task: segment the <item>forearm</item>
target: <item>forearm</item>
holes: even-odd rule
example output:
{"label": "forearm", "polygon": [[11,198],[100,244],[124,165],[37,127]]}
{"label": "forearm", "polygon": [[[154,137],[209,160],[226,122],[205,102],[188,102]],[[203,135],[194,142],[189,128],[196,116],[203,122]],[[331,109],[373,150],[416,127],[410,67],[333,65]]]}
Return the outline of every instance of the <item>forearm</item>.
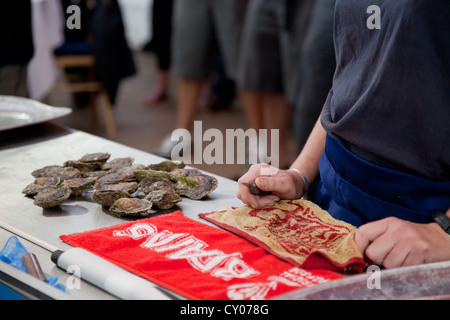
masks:
{"label": "forearm", "polygon": [[325,146],[326,132],[321,124],[320,119],[318,119],[303,149],[297,158],[292,164],[291,168],[295,168],[302,172],[308,180],[310,182],[314,181],[318,174],[319,170],[319,161],[322,154]]}

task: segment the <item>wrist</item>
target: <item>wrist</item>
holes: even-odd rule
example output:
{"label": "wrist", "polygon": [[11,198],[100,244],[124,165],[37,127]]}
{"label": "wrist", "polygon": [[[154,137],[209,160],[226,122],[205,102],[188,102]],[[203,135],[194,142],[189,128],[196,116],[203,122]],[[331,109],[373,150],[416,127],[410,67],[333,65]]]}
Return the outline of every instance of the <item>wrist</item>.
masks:
{"label": "wrist", "polygon": [[300,198],[309,192],[310,186],[309,180],[307,178],[301,171],[295,168],[291,168],[287,170],[288,174],[290,174],[292,178],[293,176],[294,183],[296,187],[297,192],[297,198]]}
{"label": "wrist", "polygon": [[439,211],[434,211],[432,217],[436,224],[445,232],[450,235],[450,218],[445,214]]}

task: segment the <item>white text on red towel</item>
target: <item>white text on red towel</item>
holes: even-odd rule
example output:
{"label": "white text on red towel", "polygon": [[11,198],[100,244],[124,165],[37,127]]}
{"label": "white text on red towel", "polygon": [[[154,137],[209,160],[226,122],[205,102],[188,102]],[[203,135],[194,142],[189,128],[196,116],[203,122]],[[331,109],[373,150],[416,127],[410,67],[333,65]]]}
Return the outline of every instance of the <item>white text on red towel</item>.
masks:
{"label": "white text on red towel", "polygon": [[194,268],[204,273],[208,273],[214,277],[220,278],[227,281],[236,278],[249,278],[257,275],[260,273],[247,265],[242,259],[242,254],[238,252],[227,254],[217,249],[207,250],[208,244],[186,233],[176,233],[166,230],[159,232],[154,225],[147,223],[137,223],[124,230],[117,230],[113,231],[113,235],[117,237],[130,237],[135,240],[146,239],[140,245],[140,247],[161,253],[166,253],[165,257],[172,260],[185,259]]}

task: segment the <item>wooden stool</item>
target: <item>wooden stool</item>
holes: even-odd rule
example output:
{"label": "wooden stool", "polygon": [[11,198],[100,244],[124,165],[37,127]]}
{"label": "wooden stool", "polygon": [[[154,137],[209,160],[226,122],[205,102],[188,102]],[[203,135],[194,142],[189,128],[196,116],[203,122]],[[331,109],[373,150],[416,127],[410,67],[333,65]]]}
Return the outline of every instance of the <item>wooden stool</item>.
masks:
{"label": "wooden stool", "polygon": [[[93,55],[64,55],[62,56],[55,56],[55,62],[58,67],[65,68],[85,68],[91,72],[91,77],[87,81],[79,82],[60,82],[55,85],[53,89],[54,92],[68,92],[72,93],[89,92],[95,95],[95,98],[98,94],[100,101],[100,105],[104,120],[107,134],[107,137],[112,140],[115,140],[117,135],[115,121],[111,104],[109,97],[102,83],[96,80],[93,74],[95,67],[95,59]],[[96,110],[94,108],[94,117],[97,122],[98,120]],[[91,106],[95,108],[94,104]]]}

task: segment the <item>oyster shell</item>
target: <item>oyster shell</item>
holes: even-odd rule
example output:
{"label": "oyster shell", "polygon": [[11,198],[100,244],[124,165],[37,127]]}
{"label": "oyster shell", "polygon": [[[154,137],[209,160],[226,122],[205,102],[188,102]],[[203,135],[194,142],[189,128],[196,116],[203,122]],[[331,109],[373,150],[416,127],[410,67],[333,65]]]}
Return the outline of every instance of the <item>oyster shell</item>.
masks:
{"label": "oyster shell", "polygon": [[113,184],[117,183],[124,182],[128,179],[128,175],[129,174],[125,173],[112,172],[98,178],[94,186],[96,189],[99,185],[104,184]]}
{"label": "oyster shell", "polygon": [[151,177],[170,179],[171,178],[171,174],[169,172],[156,170],[148,169],[146,170],[138,170],[134,171],[134,174],[138,181],[139,180],[140,181],[146,178]]}
{"label": "oyster shell", "polygon": [[63,185],[70,188],[73,195],[79,195],[86,189],[92,185],[93,185],[97,178],[93,177],[88,177],[84,178],[76,178],[63,181]]}
{"label": "oyster shell", "polygon": [[187,197],[194,200],[199,200],[205,197],[217,188],[218,183],[216,178],[212,176],[201,173],[199,170],[193,169],[179,169],[171,172],[174,188],[177,194]]}
{"label": "oyster shell", "polygon": [[134,161],[134,157],[125,157],[123,158],[117,158],[105,163],[101,168],[103,170],[113,170],[132,165]]}
{"label": "oyster shell", "polygon": [[90,172],[95,171],[99,169],[103,163],[104,162],[84,162],[77,160],[71,160],[64,162],[63,166],[66,167],[73,167],[77,169],[82,172]]}
{"label": "oyster shell", "polygon": [[186,177],[190,176],[203,174],[200,170],[196,169],[176,169],[170,172],[170,176],[172,180],[175,178],[182,176],[186,176]]}
{"label": "oyster shell", "polygon": [[104,191],[106,190],[111,191],[115,191],[119,190],[124,191],[130,194],[134,193],[137,189],[138,189],[139,185],[137,182],[120,182],[122,183],[110,184],[104,184],[96,185],[95,189],[100,191]]}
{"label": "oyster shell", "polygon": [[185,165],[182,161],[176,161],[166,160],[156,164],[151,164],[147,166],[147,170],[148,169],[159,171],[165,171],[169,172],[176,169],[182,169],[186,166]]}
{"label": "oyster shell", "polygon": [[92,177],[99,178],[103,176],[111,173],[111,172],[99,170],[95,171],[83,172],[83,176],[88,177]]}
{"label": "oyster shell", "polygon": [[113,170],[118,173],[127,175],[126,181],[133,181],[137,180],[137,179],[134,173],[137,170],[145,170],[146,168],[147,167],[141,164],[132,164],[132,165],[119,168],[117,170]]}
{"label": "oyster shell", "polygon": [[59,205],[69,198],[71,194],[70,188],[62,186],[64,187],[56,187],[58,188],[49,187],[45,188],[38,192],[34,199],[34,204],[40,207],[45,208],[49,208],[54,207]]}
{"label": "oyster shell", "polygon": [[116,200],[113,204],[109,209],[110,212],[115,214],[119,216],[137,216],[143,213],[147,212],[151,209],[153,205],[151,201],[145,199],[133,198],[121,198]]}
{"label": "oyster shell", "polygon": [[165,181],[169,183],[171,183],[169,179],[164,178],[152,177],[148,177],[142,180],[141,180],[139,184],[142,192],[146,194],[147,194],[153,190],[154,190],[153,186],[152,186],[155,182],[160,181]]}
{"label": "oyster shell", "polygon": [[25,187],[21,192],[28,196],[33,196],[37,194],[38,192],[47,187],[54,187],[58,186],[61,182],[61,179],[58,177],[40,177],[35,179],[33,183],[31,183]]}
{"label": "oyster shell", "polygon": [[151,201],[154,205],[160,209],[168,209],[173,207],[177,203],[181,201],[182,199],[175,191],[170,181],[166,180],[160,180],[153,183],[145,189],[149,192],[145,198],[145,199]]}
{"label": "oyster shell", "polygon": [[100,162],[104,163],[110,158],[110,154],[109,153],[105,153],[97,152],[99,153],[95,153],[85,154],[81,159],[80,157],[79,161],[84,162]]}
{"label": "oyster shell", "polygon": [[123,198],[130,198],[131,196],[128,192],[121,190],[98,190],[94,192],[93,192],[91,196],[92,200],[100,205],[109,207],[113,205],[116,200]]}
{"label": "oyster shell", "polygon": [[[26,186],[22,191],[26,196],[35,196],[34,204],[46,208],[53,207],[60,204],[72,195],[79,195],[85,190],[93,185],[92,200],[100,205],[112,208],[111,212],[120,216],[125,215],[138,215],[149,210],[154,206],[160,209],[167,209],[172,207],[183,199],[179,195],[194,199],[202,199],[214,190],[217,186],[217,181],[214,177],[207,175],[196,169],[186,169],[184,162],[167,160],[151,165],[134,164],[134,157],[127,157],[110,160],[111,154],[99,152],[86,154],[78,160],[69,160],[64,162],[62,166],[58,165],[47,166],[32,172],[35,181]],[[142,200],[142,193],[146,195]]]}
{"label": "oyster shell", "polygon": [[40,169],[33,171],[32,174],[35,178],[44,177],[58,177],[62,180],[66,180],[76,178],[78,178],[82,176],[81,172],[77,169],[73,167],[67,167],[56,165],[52,165],[50,166],[46,166]]}

